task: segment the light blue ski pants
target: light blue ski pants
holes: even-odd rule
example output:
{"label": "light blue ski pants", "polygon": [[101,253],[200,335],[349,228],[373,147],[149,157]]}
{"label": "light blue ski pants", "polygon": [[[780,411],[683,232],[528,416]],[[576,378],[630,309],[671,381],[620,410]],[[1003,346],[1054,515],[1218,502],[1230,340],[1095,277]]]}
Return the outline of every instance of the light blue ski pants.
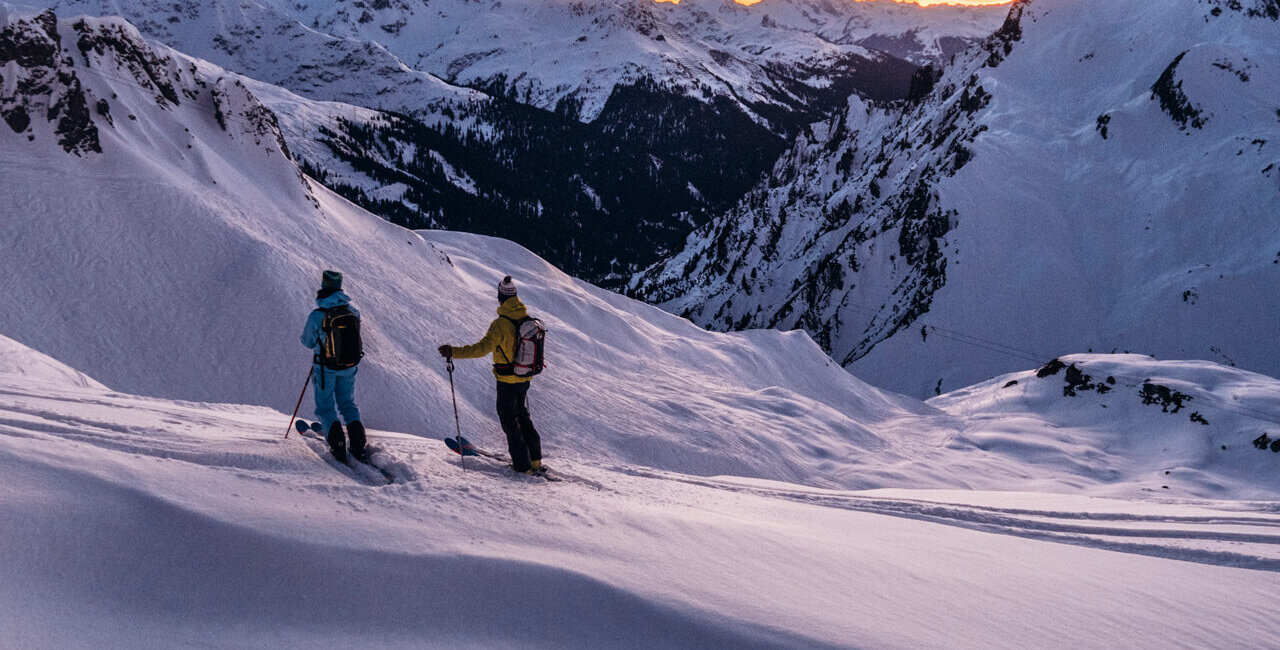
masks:
{"label": "light blue ski pants", "polygon": [[315,399],[315,415],[322,425],[325,434],[337,420],[339,411],[348,427],[352,422],[361,420],[359,411],[354,400],[355,380],[358,366],[340,370],[326,368],[319,364],[314,364],[313,381],[313,391]]}

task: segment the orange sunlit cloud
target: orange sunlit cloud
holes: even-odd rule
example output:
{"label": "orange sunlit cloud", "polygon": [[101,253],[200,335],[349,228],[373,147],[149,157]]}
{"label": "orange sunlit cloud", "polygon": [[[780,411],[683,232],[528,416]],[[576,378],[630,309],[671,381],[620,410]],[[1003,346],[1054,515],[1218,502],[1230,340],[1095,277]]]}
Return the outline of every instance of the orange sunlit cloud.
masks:
{"label": "orange sunlit cloud", "polygon": [[[901,2],[912,2],[924,6],[943,4],[962,5],[990,5],[1009,4],[1014,0],[894,0]],[[757,3],[762,0],[737,0],[740,4],[749,5]],[[660,2],[673,2],[678,3],[679,0],[656,0]],[[852,0],[855,1],[867,1],[865,0]]]}
{"label": "orange sunlit cloud", "polygon": [[912,0],[916,3],[925,6],[940,4],[969,5],[985,5],[1010,4],[1013,0]]}

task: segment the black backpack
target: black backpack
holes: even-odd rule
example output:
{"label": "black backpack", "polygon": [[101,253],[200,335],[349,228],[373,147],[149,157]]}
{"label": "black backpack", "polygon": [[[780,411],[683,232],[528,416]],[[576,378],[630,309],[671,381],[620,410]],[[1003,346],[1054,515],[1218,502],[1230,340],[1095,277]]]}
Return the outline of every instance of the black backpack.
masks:
{"label": "black backpack", "polygon": [[317,362],[329,369],[340,370],[356,366],[363,356],[359,317],[344,304],[330,309],[316,309],[324,314],[321,327],[323,337],[321,351],[316,357]]}

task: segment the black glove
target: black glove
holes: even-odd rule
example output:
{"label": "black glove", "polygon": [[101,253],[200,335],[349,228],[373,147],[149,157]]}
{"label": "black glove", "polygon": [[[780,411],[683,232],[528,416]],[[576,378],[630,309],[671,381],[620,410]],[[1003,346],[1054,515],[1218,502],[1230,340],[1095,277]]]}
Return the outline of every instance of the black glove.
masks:
{"label": "black glove", "polygon": [[440,345],[437,349],[441,356],[447,358],[451,358],[453,353],[452,346],[448,345]]}

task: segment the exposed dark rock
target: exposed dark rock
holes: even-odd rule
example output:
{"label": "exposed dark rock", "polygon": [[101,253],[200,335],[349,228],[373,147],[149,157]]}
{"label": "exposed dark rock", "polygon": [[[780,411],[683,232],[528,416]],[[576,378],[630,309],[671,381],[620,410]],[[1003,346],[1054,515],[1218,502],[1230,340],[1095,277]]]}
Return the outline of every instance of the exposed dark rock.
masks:
{"label": "exposed dark rock", "polygon": [[138,85],[148,90],[157,91],[157,102],[164,106],[166,101],[175,105],[181,104],[178,93],[169,77],[165,65],[143,41],[132,34],[121,25],[108,23],[94,28],[82,20],[72,24],[78,35],[77,46],[87,62],[91,60],[88,54],[93,53],[100,57],[106,56],[111,58],[115,64],[129,71]]}
{"label": "exposed dark rock", "polygon": [[1013,49],[1013,44],[1022,39],[1021,21],[1025,7],[1029,4],[1030,0],[1017,0],[1011,5],[1009,13],[1001,27],[983,44],[989,55],[985,64],[993,68],[998,66]]}
{"label": "exposed dark rock", "polygon": [[46,11],[27,21],[13,21],[0,31],[0,65],[16,64],[16,79],[12,81],[13,94],[0,95],[0,115],[14,132],[24,132],[31,126],[32,116],[42,114],[52,124],[59,143],[68,153],[81,154],[101,151],[97,128],[92,120],[87,98],[70,60],[60,56],[61,39],[57,27],[57,16],[51,11]]}
{"label": "exposed dark rock", "polygon": [[1168,114],[1184,130],[1189,126],[1198,129],[1202,128],[1207,120],[1203,115],[1201,110],[1194,105],[1182,90],[1182,83],[1177,78],[1177,69],[1187,52],[1183,51],[1171,62],[1151,88],[1151,98],[1159,100],[1162,110]]}
{"label": "exposed dark rock", "polygon": [[59,81],[65,84],[66,90],[50,107],[48,114],[51,121],[56,118],[55,133],[61,146],[68,152],[77,154],[91,152],[102,153],[97,127],[92,120],[86,97],[78,79],[73,74],[59,75]]}
{"label": "exposed dark rock", "polygon": [[1059,359],[1055,358],[1043,366],[1037,371],[1036,376],[1042,379],[1056,374],[1067,367],[1066,364]]}
{"label": "exposed dark rock", "polygon": [[1081,391],[1093,391],[1103,395],[1112,391],[1112,387],[1106,382],[1094,382],[1092,376],[1080,370],[1076,364],[1072,364],[1066,368],[1063,396],[1075,397]]}
{"label": "exposed dark rock", "polygon": [[[50,9],[35,17],[32,21],[42,29],[38,31],[24,28],[30,23],[16,22],[0,30],[0,66],[15,60],[20,68],[50,67],[57,57],[60,43],[60,37],[56,29],[56,17]],[[52,20],[52,27],[47,26]]]}
{"label": "exposed dark rock", "polygon": [[1184,407],[1184,403],[1194,400],[1191,396],[1165,386],[1152,383],[1148,381],[1143,384],[1140,394],[1144,405],[1161,405],[1163,412],[1176,413]]}
{"label": "exposed dark rock", "polygon": [[1275,21],[1280,20],[1280,0],[1207,0],[1216,5],[1210,12],[1213,16],[1220,16],[1224,8],[1233,11],[1243,13],[1249,17],[1269,19]]}
{"label": "exposed dark rock", "polygon": [[932,66],[926,66],[917,70],[912,76],[907,96],[907,101],[918,101],[923,99],[929,95],[933,90],[939,74]]}
{"label": "exposed dark rock", "polygon": [[31,121],[29,115],[23,106],[14,106],[0,111],[0,115],[15,133],[21,133],[29,128]]}

